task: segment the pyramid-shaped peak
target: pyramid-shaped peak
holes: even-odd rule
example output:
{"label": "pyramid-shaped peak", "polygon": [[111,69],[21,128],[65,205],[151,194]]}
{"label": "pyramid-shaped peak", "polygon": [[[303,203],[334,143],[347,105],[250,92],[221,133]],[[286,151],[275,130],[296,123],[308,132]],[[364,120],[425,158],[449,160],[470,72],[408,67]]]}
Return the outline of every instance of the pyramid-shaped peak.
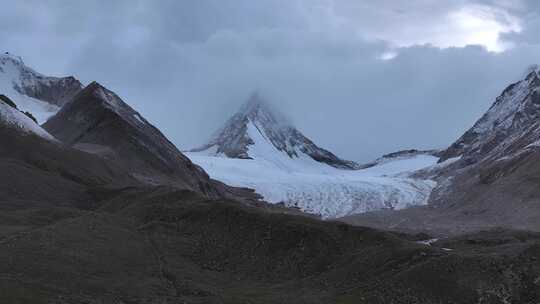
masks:
{"label": "pyramid-shaped peak", "polygon": [[221,129],[217,131],[209,142],[200,147],[191,150],[188,152],[201,152],[207,155],[223,155],[230,158],[251,159],[263,158],[268,159],[279,159],[285,157],[291,160],[307,157],[314,161],[338,168],[347,169],[357,169],[358,165],[353,162],[340,159],[331,152],[319,147],[292,125],[289,119],[258,93],[254,92],[238,112],[229,119]]}
{"label": "pyramid-shaped peak", "polygon": [[262,97],[260,93],[256,89],[250,96],[246,104],[254,106],[264,105],[266,102]]}
{"label": "pyramid-shaped peak", "polygon": [[103,88],[103,86],[96,81],[92,81],[90,84],[85,87],[85,90],[95,90],[101,88]]}
{"label": "pyramid-shaped peak", "polygon": [[235,116],[241,116],[242,118],[246,118],[252,121],[264,121],[267,123],[274,124],[278,126],[292,126],[290,119],[279,110],[274,104],[270,102],[257,91],[254,91],[247,100],[241,107]]}
{"label": "pyramid-shaped peak", "polygon": [[248,114],[249,113],[258,111],[262,109],[266,111],[272,111],[267,100],[263,98],[259,92],[255,90],[250,96],[241,108],[240,112]]}
{"label": "pyramid-shaped peak", "polygon": [[530,64],[526,69],[524,74],[527,76],[524,78],[528,79],[532,77],[538,77],[538,73],[540,69],[539,65],[537,64]]}
{"label": "pyramid-shaped peak", "polygon": [[98,101],[102,103],[113,110],[117,111],[121,109],[129,109],[131,110],[129,106],[122,101],[120,97],[96,81],[92,81],[92,82],[81,90],[73,99],[74,101],[79,100],[85,100]]}
{"label": "pyramid-shaped peak", "polygon": [[91,83],[84,87],[82,91],[81,90],[81,94],[88,94],[95,93],[100,92],[98,93],[109,91],[109,90],[96,81],[92,81]]}

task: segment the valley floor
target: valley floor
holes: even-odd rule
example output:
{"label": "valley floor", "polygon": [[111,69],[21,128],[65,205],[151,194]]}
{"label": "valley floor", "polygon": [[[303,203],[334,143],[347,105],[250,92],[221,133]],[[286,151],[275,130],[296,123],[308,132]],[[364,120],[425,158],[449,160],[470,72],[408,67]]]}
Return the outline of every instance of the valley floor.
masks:
{"label": "valley floor", "polygon": [[407,236],[302,217],[272,213],[226,200],[209,201],[191,192],[158,187],[117,191],[106,194],[93,211],[64,207],[58,208],[0,209],[0,303],[63,303],[76,304],[131,303],[135,304],[152,303],[355,303],[363,304],[504,303],[535,304],[540,297],[540,234],[515,231],[496,231],[479,233],[427,243],[418,241],[431,238],[427,235]]}

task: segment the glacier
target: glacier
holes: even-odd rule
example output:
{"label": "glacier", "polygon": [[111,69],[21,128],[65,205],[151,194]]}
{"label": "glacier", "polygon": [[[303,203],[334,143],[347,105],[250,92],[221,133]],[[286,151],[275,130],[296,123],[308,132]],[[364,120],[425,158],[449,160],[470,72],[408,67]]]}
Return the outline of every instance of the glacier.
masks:
{"label": "glacier", "polygon": [[192,161],[200,166],[213,178],[234,186],[252,188],[270,203],[282,203],[289,207],[295,207],[305,212],[318,215],[326,220],[361,213],[384,209],[403,209],[408,207],[427,204],[429,196],[436,184],[433,180],[413,178],[412,173],[418,170],[424,169],[437,165],[438,157],[426,154],[421,154],[387,160],[369,168],[357,170],[347,170],[333,167],[315,160],[300,152],[297,157],[292,158],[280,152],[257,126],[253,121],[247,121],[247,135],[253,141],[248,147],[249,159],[229,158],[222,154],[209,153],[208,151],[190,152],[185,153]]}

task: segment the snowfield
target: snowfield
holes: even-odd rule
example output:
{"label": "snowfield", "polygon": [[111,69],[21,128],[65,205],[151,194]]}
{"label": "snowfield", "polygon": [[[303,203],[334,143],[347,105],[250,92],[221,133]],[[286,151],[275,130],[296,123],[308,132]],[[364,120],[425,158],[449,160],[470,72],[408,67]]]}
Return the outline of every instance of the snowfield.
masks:
{"label": "snowfield", "polygon": [[46,131],[37,124],[30,118],[18,110],[10,106],[2,101],[0,101],[0,125],[4,124],[10,127],[14,127],[28,134],[34,134],[51,141],[56,141],[56,139]]}
{"label": "snowfield", "polygon": [[228,158],[223,155],[213,155],[207,151],[185,153],[191,160],[202,167],[213,178],[234,186],[251,188],[263,196],[266,201],[273,203],[282,202],[288,206],[295,206],[306,212],[320,215],[323,218],[328,219],[383,209],[401,209],[417,205],[425,205],[432,190],[437,184],[431,180],[420,180],[409,177],[412,172],[436,165],[438,158],[430,155],[421,155],[387,160],[367,169],[359,170],[350,170],[338,169],[316,161],[307,155],[299,152],[299,157],[292,158],[276,149],[251,120],[247,126],[247,133],[254,143],[249,146],[248,154],[253,159],[244,159]]}
{"label": "snowfield", "polygon": [[25,95],[16,90],[15,87],[20,87],[32,85],[29,81],[34,79],[25,79],[21,74],[25,72],[41,76],[45,80],[48,78],[36,72],[27,67],[22,63],[21,59],[11,55],[2,54],[0,57],[0,93],[9,97],[17,104],[18,110],[30,112],[40,124],[45,122],[50,117],[58,112],[60,108],[57,106]]}

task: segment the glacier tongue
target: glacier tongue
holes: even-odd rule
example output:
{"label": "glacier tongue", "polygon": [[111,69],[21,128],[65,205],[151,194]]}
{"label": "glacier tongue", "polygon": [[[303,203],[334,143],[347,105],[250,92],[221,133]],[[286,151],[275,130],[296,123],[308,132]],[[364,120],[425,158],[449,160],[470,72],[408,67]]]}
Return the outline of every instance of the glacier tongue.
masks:
{"label": "glacier tongue", "polygon": [[249,154],[252,159],[241,159],[213,156],[203,152],[191,152],[186,154],[193,162],[201,166],[213,178],[234,186],[253,188],[270,203],[283,203],[288,206],[297,207],[306,212],[316,214],[326,219],[339,217],[383,209],[401,209],[416,205],[425,205],[432,190],[436,185],[434,181],[417,179],[409,177],[409,173],[436,164],[438,158],[430,155],[418,155],[408,158],[402,158],[362,170],[349,170],[339,169],[316,161],[303,153],[299,153],[298,157],[292,158],[282,153],[276,153],[275,148],[253,122],[249,121],[247,125],[247,133],[254,143],[249,146]]}

